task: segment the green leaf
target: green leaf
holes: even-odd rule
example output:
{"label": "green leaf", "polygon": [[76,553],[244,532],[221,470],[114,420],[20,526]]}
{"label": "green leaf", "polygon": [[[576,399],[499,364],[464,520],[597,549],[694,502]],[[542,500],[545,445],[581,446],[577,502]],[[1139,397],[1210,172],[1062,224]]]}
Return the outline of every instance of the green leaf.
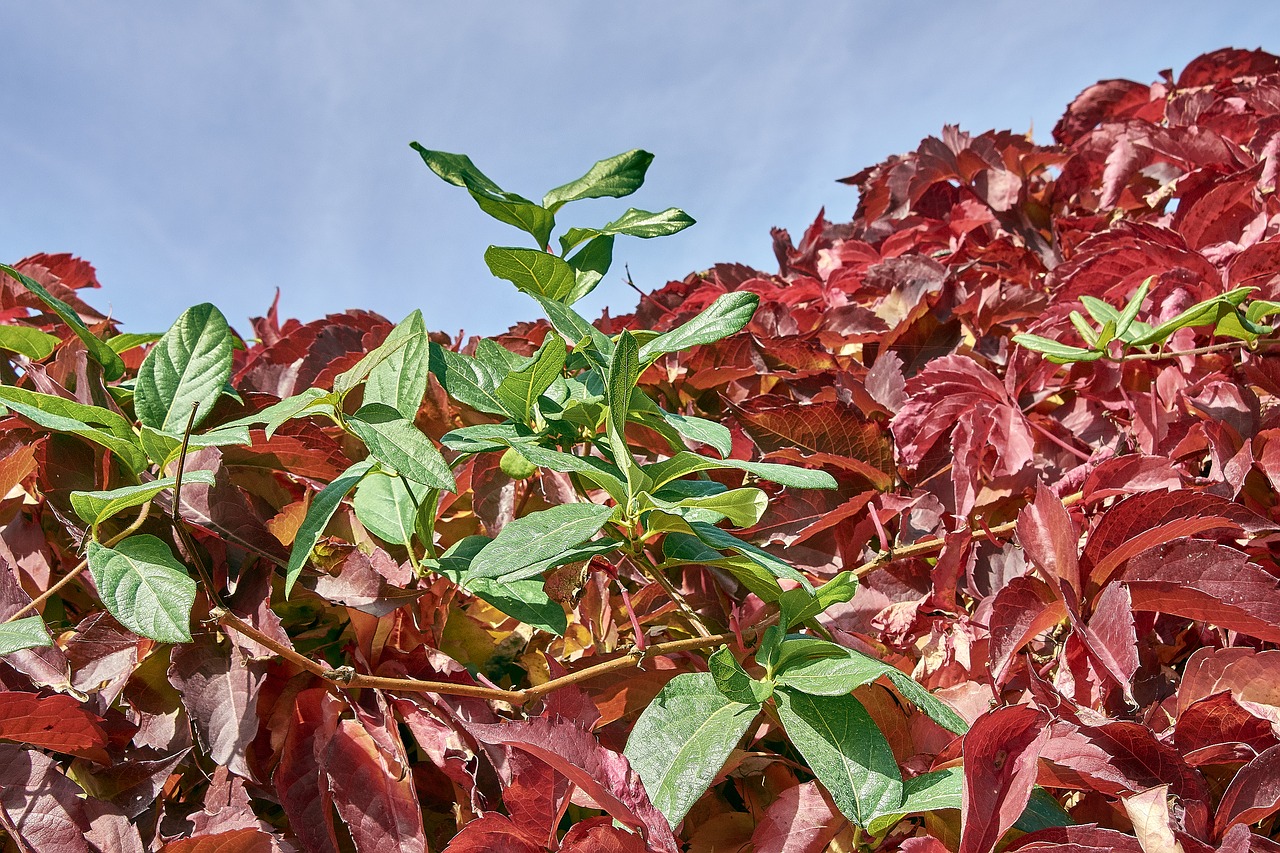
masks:
{"label": "green leaf", "polygon": [[1142,282],[1127,305],[1115,320],[1115,336],[1127,342],[1132,325],[1135,320],[1148,293],[1151,283],[1155,280],[1156,276],[1151,276]]}
{"label": "green leaf", "polygon": [[388,543],[410,547],[416,528],[419,507],[428,499],[431,492],[430,487],[405,480],[398,476],[379,472],[372,472],[357,485],[352,502],[357,518],[373,534]]}
{"label": "green leaf", "polygon": [[827,641],[806,642],[800,650],[792,651],[787,647],[796,641],[789,640],[782,643],[775,679],[778,684],[809,695],[830,696],[844,695],[889,673],[894,667],[881,661],[831,643],[825,648],[817,644]]}
{"label": "green leaf", "polygon": [[773,693],[773,683],[752,679],[726,646],[719,649],[708,658],[709,669],[717,689],[727,698],[737,703],[749,705],[758,705],[765,701]]}
{"label": "green leaf", "polygon": [[949,706],[939,700],[906,674],[895,668],[886,673],[888,677],[904,698],[911,702],[927,716],[941,726],[954,734],[965,734],[970,726],[964,719]]}
{"label": "green leaf", "polygon": [[507,412],[495,392],[501,380],[491,369],[476,359],[447,349],[431,341],[429,346],[430,360],[430,369],[446,392],[451,398],[481,412],[506,416]]}
{"label": "green leaf", "polygon": [[1091,327],[1077,311],[1072,311],[1069,315],[1070,320],[1086,344],[1092,349],[1102,349],[1099,346],[1099,335],[1097,331]]}
{"label": "green leaf", "polygon": [[683,437],[693,442],[709,445],[726,458],[732,450],[732,436],[729,429],[718,422],[694,416],[685,416],[661,410],[661,418],[670,425]]}
{"label": "green leaf", "polygon": [[337,399],[335,395],[317,387],[311,387],[300,393],[279,401],[257,412],[218,426],[215,430],[222,431],[237,428],[246,428],[260,425],[264,427],[268,441],[282,425],[291,419],[323,413],[336,418]]}
{"label": "green leaf", "polygon": [[424,433],[395,409],[383,403],[369,403],[364,405],[346,421],[350,431],[363,440],[373,457],[388,467],[418,483],[452,492],[457,488],[452,472],[436,447]]}
{"label": "green leaf", "polygon": [[719,296],[712,304],[686,323],[647,342],[641,349],[639,355],[641,363],[647,366],[664,353],[678,352],[696,345],[712,343],[732,335],[745,327],[753,315],[759,303],[759,295],[746,291],[736,291]]}
{"label": "green leaf", "polygon": [[414,141],[411,146],[437,175],[449,183],[466,188],[482,210],[499,221],[516,226],[534,236],[540,248],[547,246],[554,224],[554,213],[516,194],[507,192],[482,173],[466,155],[448,153],[426,149]]}
{"label": "green leaf", "polygon": [[441,444],[449,449],[470,454],[495,451],[519,445],[521,447],[536,441],[537,437],[524,424],[503,423],[501,424],[477,424],[452,430],[441,437]]}
{"label": "green leaf", "polygon": [[714,549],[721,550],[731,550],[762,566],[776,577],[797,581],[805,590],[812,591],[812,587],[808,579],[789,564],[764,550],[744,541],[713,525],[697,521],[688,523],[689,529],[705,544]]}
{"label": "green leaf", "polygon": [[[171,476],[136,485],[103,491],[72,491],[70,497],[72,508],[83,521],[95,528],[104,521],[127,509],[141,505],[165,490],[176,486],[176,477]],[[192,483],[214,484],[213,472],[204,470],[186,471],[183,478],[184,485]]]}
{"label": "green leaf", "polygon": [[546,595],[542,579],[533,578],[511,581],[480,577],[468,577],[463,584],[465,588],[505,614],[534,627],[562,636],[567,629],[567,619],[563,606]]}
{"label": "green leaf", "polygon": [[189,624],[197,586],[182,564],[176,560],[166,542],[148,534],[135,534],[111,548],[92,540],[88,544],[88,565],[102,601],[106,608],[122,625],[140,635],[165,643],[191,642]]}
{"label": "green leaf", "polygon": [[383,403],[394,408],[410,421],[415,419],[426,389],[429,371],[427,330],[420,310],[414,310],[391,331],[383,343],[365,356],[355,367],[338,377],[334,387],[339,394],[343,394],[360,381],[364,381],[363,403]]}
{"label": "green leaf", "polygon": [[1096,322],[1100,325],[1110,322],[1118,321],[1120,314],[1118,310],[1109,304],[1095,297],[1085,295],[1080,297],[1081,302]]}
{"label": "green leaf", "polygon": [[600,228],[570,228],[560,239],[563,251],[567,251],[584,240],[593,239],[602,235],[626,235],[647,239],[675,234],[695,224],[695,220],[682,210],[675,208],[670,208],[656,213],[632,208],[627,210],[622,216]]}
{"label": "green leaf", "polygon": [[638,347],[634,338],[629,331],[625,330],[619,335],[606,381],[607,433],[608,442],[616,465],[623,471],[627,484],[628,499],[638,490],[640,472],[626,442],[625,430],[629,414],[631,396],[639,377],[641,370],[638,359]]}
{"label": "green leaf", "polygon": [[109,338],[106,342],[109,347],[119,355],[131,350],[156,341],[162,337],[162,333],[122,333]]}
{"label": "green leaf", "polygon": [[933,812],[945,809],[959,810],[961,806],[961,792],[963,781],[963,768],[957,766],[927,773],[905,780],[903,801],[896,813],[882,815],[870,821],[867,827],[868,832],[878,835],[894,825],[907,815]]}
{"label": "green leaf", "polygon": [[540,467],[563,473],[576,473],[588,480],[595,486],[604,490],[617,502],[625,503],[627,499],[626,487],[623,474],[614,466],[605,460],[594,457],[581,457],[531,444],[519,444],[519,451],[527,460]]}
{"label": "green leaf", "polygon": [[1244,287],[1235,289],[1192,306],[1171,319],[1161,324],[1145,334],[1133,338],[1129,343],[1134,346],[1144,346],[1162,342],[1179,329],[1218,323],[1222,318],[1230,314],[1257,288],[1251,287]]}
{"label": "green leaf", "polygon": [[484,256],[487,265],[494,276],[510,281],[518,290],[537,297],[543,297],[568,304],[576,286],[575,270],[562,259],[540,250],[521,248],[490,246]]}
{"label": "green leaf", "polygon": [[614,235],[602,234],[592,239],[576,254],[565,259],[575,272],[575,286],[565,302],[571,304],[576,302],[591,292],[607,272],[612,262]]}
{"label": "green leaf", "polygon": [[744,471],[760,478],[793,488],[809,488],[832,489],[838,487],[834,477],[825,472],[795,466],[772,463],[752,462],[730,459],[717,460],[687,451],[682,451],[663,461],[642,466],[642,470],[649,479],[653,490],[659,489],[666,484],[690,474],[706,470],[731,468]]}
{"label": "green leaf", "polygon": [[1054,797],[1042,788],[1036,787],[1032,792],[1029,802],[1019,819],[1015,824],[1015,828],[1024,833],[1029,833],[1049,828],[1075,825],[1075,822]]}
{"label": "green leaf", "polygon": [[552,507],[508,522],[494,539],[477,554],[470,570],[471,576],[516,580],[531,576],[545,570],[541,563],[556,558],[591,539],[604,525],[612,513],[612,508],[590,503],[570,503]]}
{"label": "green leaf", "polygon": [[759,706],[732,702],[718,690],[710,673],[685,673],[670,680],[640,715],[631,731],[624,753],[642,781],[651,801],[675,828],[718,775],[730,754],[758,712]]}
{"label": "green leaf", "polygon": [[515,419],[527,422],[530,418],[537,399],[547,390],[564,369],[566,357],[566,347],[563,339],[556,334],[548,334],[540,348],[522,369],[510,372],[502,379],[495,392],[495,396],[501,401],[506,409]]}
{"label": "green leaf", "polygon": [[16,280],[34,294],[60,318],[66,323],[85,345],[90,357],[102,367],[104,377],[109,381],[117,380],[124,374],[125,366],[120,357],[108,344],[97,337],[85,326],[74,309],[66,303],[52,295],[43,285],[6,264],[0,264],[0,270]]}
{"label": "green leaf", "polygon": [[1082,348],[1064,344],[1057,341],[1032,334],[1023,334],[1013,335],[1013,341],[1026,349],[1043,354],[1048,361],[1058,364],[1092,361],[1100,359],[1106,354],[1102,351]]}
{"label": "green leaf", "polygon": [[796,624],[817,615],[833,605],[851,600],[859,583],[851,571],[844,571],[829,580],[811,594],[802,589],[789,590],[781,595],[778,602],[781,612],[781,624],[784,629],[789,629]]}
{"label": "green leaf", "polygon": [[551,324],[560,335],[576,345],[589,340],[588,357],[596,364],[607,369],[612,356],[614,346],[611,340],[569,306],[555,300],[535,295],[534,297],[543,308]]}
{"label": "green leaf", "polygon": [[145,425],[161,431],[179,435],[185,431],[194,407],[195,417],[193,425],[198,426],[216,402],[231,375],[233,350],[230,331],[225,318],[213,304],[203,303],[186,310],[147,354],[139,370],[135,388],[134,407],[140,421]]}
{"label": "green leaf", "polygon": [[320,536],[345,497],[371,469],[376,460],[370,458],[354,464],[316,495],[308,508],[306,515],[295,536],[286,570],[285,595],[286,599]]}
{"label": "green leaf", "polygon": [[147,460],[129,423],[116,413],[100,407],[81,404],[58,397],[7,386],[0,386],[0,402],[15,412],[49,430],[78,436],[103,446],[120,458],[134,474],[147,467]]}
{"label": "green leaf", "polygon": [[568,202],[589,198],[612,197],[624,197],[633,193],[643,184],[645,174],[654,157],[651,153],[636,149],[599,161],[582,177],[549,191],[544,197],[542,206],[554,212]]}
{"label": "green leaf", "polygon": [[58,337],[28,326],[0,325],[0,348],[23,355],[34,361],[40,361],[49,356],[61,341]]}
{"label": "green leaf", "polygon": [[24,649],[53,646],[53,643],[40,616],[35,615],[0,624],[0,656],[7,655]]}
{"label": "green leaf", "polygon": [[829,697],[813,696],[779,688],[774,694],[780,719],[787,734],[842,813],[852,822],[864,828],[877,816],[898,812],[903,800],[904,787],[899,769],[889,744],[863,706],[850,695]]}
{"label": "green leaf", "polygon": [[762,490],[753,488],[740,488],[705,496],[685,498],[677,501],[664,500],[654,497],[649,498],[655,507],[680,514],[679,510],[683,508],[708,511],[727,519],[736,527],[746,528],[755,525],[768,507],[768,497]]}
{"label": "green leaf", "polygon": [[[182,449],[182,439],[144,426],[140,430],[139,443],[150,460],[162,468],[177,458]],[[248,428],[241,426],[230,426],[191,435],[187,444],[189,453],[200,448],[214,446],[249,446],[251,442]]]}

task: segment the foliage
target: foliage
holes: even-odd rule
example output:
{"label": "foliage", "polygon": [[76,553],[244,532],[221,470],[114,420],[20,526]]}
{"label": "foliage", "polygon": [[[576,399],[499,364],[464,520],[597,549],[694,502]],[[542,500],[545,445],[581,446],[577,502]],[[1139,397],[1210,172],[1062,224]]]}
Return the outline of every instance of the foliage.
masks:
{"label": "foliage", "polygon": [[466,342],[431,332],[419,311],[395,325],[362,310],[282,325],[274,308],[242,339],[211,304],[192,307],[163,335],[125,335],[81,298],[97,282],[91,265],[66,255],[38,255],[0,269],[0,405],[0,792],[0,830],[10,850],[352,850],[826,850],[1275,850],[1280,658],[1280,472],[1274,315],[1280,307],[1280,58],[1225,49],[1151,85],[1106,80],[1073,101],[1046,147],[1011,133],[966,134],[954,129],[848,179],[861,195],[851,223],[815,222],[798,243],[775,231],[778,275],[724,264],[644,295],[634,315],[586,321],[572,307],[607,274],[618,236],[664,237],[693,223],[681,210],[629,211],[601,226],[554,230],[574,201],[635,193],[653,157],[639,150],[609,158],[535,202],[503,189],[465,157],[413,146],[428,167],[534,243],[486,251],[489,270],[530,296],[546,319]]}

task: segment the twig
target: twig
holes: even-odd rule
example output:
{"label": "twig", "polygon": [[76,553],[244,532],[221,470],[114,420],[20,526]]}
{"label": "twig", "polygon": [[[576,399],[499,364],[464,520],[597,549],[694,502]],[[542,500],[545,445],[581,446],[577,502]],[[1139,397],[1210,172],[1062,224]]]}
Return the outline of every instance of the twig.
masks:
{"label": "twig", "polygon": [[[1193,356],[1218,352],[1236,348],[1245,348],[1252,352],[1253,348],[1248,347],[1246,341],[1234,340],[1204,346],[1187,350],[1173,351],[1162,351],[1151,353],[1141,353],[1127,354],[1115,360],[1122,362],[1131,361],[1171,359],[1186,356]],[[1257,341],[1257,346],[1268,346],[1275,343],[1280,342],[1274,339],[1261,339]]]}
{"label": "twig", "polygon": [[[6,619],[4,623],[15,621],[26,614],[35,610],[42,604],[77,577],[88,567],[88,561],[87,556],[61,579],[38,596]],[[121,532],[102,543],[107,547],[111,547],[136,531],[146,520],[150,511],[151,501],[147,501],[143,506],[137,518]]]}
{"label": "twig", "polygon": [[700,617],[687,602],[683,595],[674,585],[659,566],[655,564],[641,548],[636,555],[632,555],[632,563],[638,565],[642,572],[653,579],[659,584],[688,620],[695,633],[702,637],[708,637],[713,636]]}

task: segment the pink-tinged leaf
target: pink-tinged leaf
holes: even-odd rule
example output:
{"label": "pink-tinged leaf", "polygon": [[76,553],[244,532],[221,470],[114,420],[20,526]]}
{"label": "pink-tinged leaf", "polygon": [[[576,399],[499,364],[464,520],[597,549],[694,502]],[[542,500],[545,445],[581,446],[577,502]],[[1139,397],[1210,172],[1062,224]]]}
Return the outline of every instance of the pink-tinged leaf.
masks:
{"label": "pink-tinged leaf", "polygon": [[539,839],[527,833],[504,815],[492,813],[467,823],[453,838],[445,849],[443,853],[546,853],[547,848]]}
{"label": "pink-tinged leaf", "polygon": [[78,786],[62,774],[53,761],[41,753],[6,744],[0,744],[0,808],[4,811],[8,824],[16,828],[21,840],[32,850],[42,853],[97,853],[86,838],[90,824]]}
{"label": "pink-tinged leaf", "polygon": [[1050,577],[1068,585],[1075,593],[1078,601],[1081,591],[1081,584],[1078,560],[1079,546],[1079,533],[1064,505],[1043,483],[1038,483],[1035,499],[1019,512],[1016,526],[1018,538],[1030,561]]}
{"label": "pink-tinged leaf", "polygon": [[189,752],[188,748],[171,755],[156,759],[149,759],[131,755],[104,768],[90,766],[81,761],[75,762],[72,769],[85,792],[98,800],[111,802],[128,818],[133,819],[154,805],[165,784]]}
{"label": "pink-tinged leaf", "polygon": [[1156,611],[1202,621],[1272,642],[1280,642],[1280,614],[1275,605],[1280,598],[1280,579],[1250,561],[1246,554],[1232,547],[1196,540],[1185,540],[1155,547],[1130,559],[1121,579],[1129,589],[1134,610]]}
{"label": "pink-tinged leaf", "polygon": [[274,785],[292,830],[307,851],[337,851],[337,841],[332,816],[332,798],[325,775],[326,752],[337,728],[340,704],[325,688],[311,688],[301,691],[294,699],[289,726],[280,749],[280,760],[273,776]]}
{"label": "pink-tinged leaf", "polygon": [[1243,532],[1253,535],[1275,531],[1274,525],[1239,505],[1211,494],[1183,490],[1169,493],[1158,492],[1139,494],[1125,499],[1107,511],[1090,535],[1083,553],[1082,567],[1088,572],[1090,582],[1097,587],[1104,585],[1124,562],[1145,550],[1186,537],[1202,535],[1214,530],[1214,536],[1223,534],[1238,535]]}
{"label": "pink-tinged leaf", "polygon": [[643,834],[651,849],[663,853],[677,853],[678,845],[665,818],[651,803],[640,779],[622,754],[602,747],[594,735],[566,721],[536,718],[493,725],[472,725],[467,728],[479,741],[516,747],[549,764],[619,822],[637,829]]}
{"label": "pink-tinged leaf", "polygon": [[[569,792],[566,778],[556,772],[546,763],[522,751],[513,750],[508,758],[507,769],[512,775],[511,781],[503,788],[502,796],[509,815],[514,821],[532,834],[548,839],[553,838]],[[554,696],[567,691],[558,691]]]}
{"label": "pink-tinged leaf", "polygon": [[979,718],[963,738],[964,778],[962,792],[960,853],[989,853],[1008,829],[1015,823],[1028,803],[1036,778],[1037,756],[1049,733],[1046,715],[1031,706],[1012,706],[997,709]]}
{"label": "pink-tinged leaf", "polygon": [[1271,722],[1252,713],[1237,702],[1228,689],[1224,691],[1194,702],[1179,714],[1174,731],[1174,743],[1194,766],[1202,762],[1198,758],[1198,752],[1222,745],[1246,747],[1249,753],[1255,754],[1278,744]]}
{"label": "pink-tinged leaf", "polygon": [[1002,685],[1008,678],[1015,655],[1032,639],[1059,624],[1067,618],[1066,606],[1045,583],[1037,578],[1026,576],[1013,579],[995,595],[989,619],[991,676],[996,685]]}
{"label": "pink-tinged leaf", "polygon": [[899,848],[900,853],[949,853],[949,848],[939,840],[930,836],[919,836],[906,839],[900,843]]}
{"label": "pink-tinged leaf", "polygon": [[224,767],[219,766],[215,771],[204,798],[204,809],[190,816],[193,828],[193,835],[217,835],[237,830],[262,828],[253,808],[243,779],[233,775]]}
{"label": "pink-tinged leaf", "polygon": [[106,611],[99,611],[82,620],[66,644],[66,654],[72,666],[72,683],[79,690],[89,693],[97,693],[103,707],[108,707],[117,699],[139,662],[139,637],[121,626]]}
{"label": "pink-tinged leaf", "polygon": [[42,698],[37,693],[15,692],[0,692],[0,739],[15,741],[58,752],[104,762],[108,760],[104,748],[107,743],[107,736],[101,726],[102,718],[90,712],[72,697],[60,694]]}
{"label": "pink-tinged leaf", "polygon": [[1147,853],[1179,853],[1183,849],[1175,837],[1169,806],[1169,785],[1160,785],[1122,799],[1123,809],[1133,825],[1135,834],[1143,850]]}
{"label": "pink-tinged leaf", "polygon": [[1132,680],[1139,666],[1138,645],[1129,589],[1125,585],[1113,584],[1105,587],[1094,603],[1094,609],[1087,626],[1081,629],[1090,652],[1119,685],[1127,701],[1136,705],[1132,693]]}
{"label": "pink-tinged leaf", "polygon": [[1233,699],[1249,712],[1280,727],[1280,650],[1257,651],[1251,648],[1227,648],[1223,649],[1199,649],[1187,661],[1178,695],[1180,712],[1185,712],[1192,702],[1228,689]]}
{"label": "pink-tinged leaf", "polygon": [[611,818],[604,816],[581,821],[570,827],[560,842],[559,853],[648,853],[643,840],[640,836],[614,826]]}
{"label": "pink-tinged leaf", "polygon": [[394,851],[426,851],[426,841],[418,801],[414,791],[413,778],[402,756],[387,755],[359,720],[346,719],[339,723],[326,752],[325,768],[336,809],[348,828],[359,853]]}
{"label": "pink-tinged leaf", "polygon": [[1183,479],[1169,458],[1135,454],[1109,458],[1101,463],[1089,473],[1081,490],[1084,503],[1091,504],[1109,497],[1145,492],[1166,491],[1182,488]]}
{"label": "pink-tinged leaf", "polygon": [[194,642],[174,647],[169,672],[169,680],[181,693],[183,702],[205,749],[216,763],[226,766],[237,775],[253,779],[244,751],[256,736],[258,727],[256,708],[258,692],[264,677],[259,663],[249,661],[240,649],[226,640],[218,641],[217,635],[204,634],[195,636]]}
{"label": "pink-tinged leaf", "polygon": [[1136,837],[1110,829],[1100,828],[1095,823],[1076,826],[1048,828],[1023,836],[1006,849],[1012,851],[1051,851],[1055,853],[1146,853]]}
{"label": "pink-tinged leaf", "polygon": [[809,781],[784,790],[767,809],[754,830],[751,841],[756,853],[821,853],[832,839],[847,825],[847,820],[833,807],[816,782]]}
{"label": "pink-tinged leaf", "polygon": [[1215,829],[1219,835],[1233,824],[1253,824],[1266,819],[1280,809],[1280,746],[1274,746],[1264,751],[1238,771],[1223,794],[1216,816]]}
{"label": "pink-tinged leaf", "polygon": [[279,847],[271,836],[259,829],[240,829],[211,835],[202,835],[170,842],[161,849],[161,853],[278,853]]}
{"label": "pink-tinged leaf", "polygon": [[1234,824],[1223,836],[1217,853],[1280,853],[1280,843],[1251,832],[1245,824]]}

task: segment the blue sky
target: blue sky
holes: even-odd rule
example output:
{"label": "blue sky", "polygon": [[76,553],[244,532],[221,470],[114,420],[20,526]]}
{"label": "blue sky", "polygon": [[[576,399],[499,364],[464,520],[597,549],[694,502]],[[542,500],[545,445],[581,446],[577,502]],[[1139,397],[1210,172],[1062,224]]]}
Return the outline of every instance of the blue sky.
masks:
{"label": "blue sky", "polygon": [[631,199],[590,201],[566,208],[561,225],[601,224],[628,207],[684,207],[699,224],[674,238],[618,241],[614,270],[580,308],[592,317],[606,304],[625,313],[637,298],[620,280],[625,262],[638,286],[651,289],[718,262],[742,262],[773,271],[770,226],[801,232],[823,206],[834,221],[851,217],[857,192],[834,182],[955,122],[966,130],[1029,129],[1043,142],[1069,99],[1098,78],[1124,77],[1145,81],[1222,45],[1280,51],[1280,4],[1260,2],[934,2],[691,0],[684,2],[302,2],[0,2],[5,46],[0,75],[0,188],[0,259],[10,262],[39,251],[76,253],[96,264],[104,289],[89,298],[133,331],[161,331],[190,304],[212,300],[242,332],[281,288],[281,314],[307,320],[355,306],[397,319],[421,307],[431,328],[492,334],[536,314],[536,304],[489,274],[481,256],[489,243],[522,245],[518,233],[484,216],[463,192],[432,175],[407,143],[467,154],[504,188],[532,197],[581,174],[595,160],[639,146],[657,154],[645,186]]}

